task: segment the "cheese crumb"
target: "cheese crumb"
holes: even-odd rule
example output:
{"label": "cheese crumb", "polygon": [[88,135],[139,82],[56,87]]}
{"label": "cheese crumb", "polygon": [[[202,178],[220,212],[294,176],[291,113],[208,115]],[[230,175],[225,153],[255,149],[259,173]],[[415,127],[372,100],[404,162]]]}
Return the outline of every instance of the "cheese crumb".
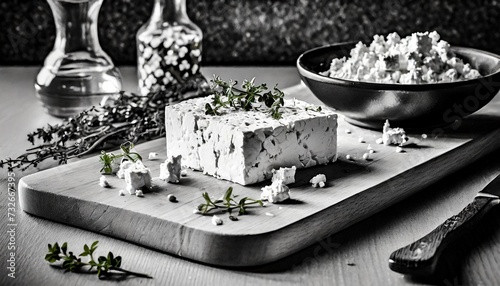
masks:
{"label": "cheese crumb", "polygon": [[398,146],[396,148],[396,152],[399,153],[405,152],[404,151],[404,149],[402,147]]}
{"label": "cheese crumb", "polygon": [[376,138],[376,143],[379,144],[383,144],[383,139],[382,138],[378,138],[377,140]]}
{"label": "cheese crumb", "polygon": [[373,149],[370,143],[369,145],[368,143],[367,150],[372,150]]}
{"label": "cheese crumb", "polygon": [[370,155],[371,154],[375,153],[375,150],[371,149],[369,151]]}
{"label": "cheese crumb", "polygon": [[278,203],[286,200],[290,198],[289,189],[283,182],[282,180],[275,180],[270,186],[266,186],[260,189],[262,190],[261,196],[261,200],[266,200],[272,203]]}
{"label": "cheese crumb", "polygon": [[359,137],[358,142],[361,143],[365,143],[365,141],[363,137]]}
{"label": "cheese crumb", "polygon": [[121,162],[119,169],[116,175],[117,175],[118,178],[123,179],[125,178],[125,173],[127,169],[133,166],[133,162],[126,160]]}
{"label": "cheese crumb", "polygon": [[137,190],[144,187],[148,188],[152,188],[152,177],[150,171],[142,162],[143,161],[138,160],[129,167],[125,169],[124,173],[125,180],[127,184],[127,190],[132,194]]}
{"label": "cheese crumb", "polygon": [[346,157],[347,160],[352,160],[352,159],[351,155],[347,154]]}
{"label": "cheese crumb", "polygon": [[274,214],[269,212],[266,212],[265,215],[267,216],[274,217]]}
{"label": "cheese crumb", "polygon": [[136,190],[135,193],[136,196],[139,197],[144,197],[143,191],[141,190]]}
{"label": "cheese crumb", "polygon": [[105,176],[101,176],[99,180],[99,184],[102,188],[106,188],[110,187],[110,185]]}
{"label": "cheese crumb", "polygon": [[363,156],[364,161],[365,160],[369,160],[370,159],[369,154],[370,153],[364,153]]}
{"label": "cheese crumb", "polygon": [[223,222],[221,218],[215,215],[213,215],[211,222],[212,220],[212,224],[216,225],[216,226],[224,224],[223,223]]}
{"label": "cheese crumb", "polygon": [[325,186],[326,180],[326,176],[323,174],[319,174],[315,176],[310,180],[310,182],[312,185],[312,187],[316,188],[318,187],[323,188]]}
{"label": "cheese crumb", "polygon": [[295,183],[295,178],[296,168],[297,167],[293,166],[291,168],[283,167],[281,167],[277,170],[273,169],[272,172],[273,176],[272,178],[272,182],[274,182],[278,180],[281,180],[283,184],[287,185],[290,184]]}
{"label": "cheese crumb", "polygon": [[154,152],[150,152],[148,156],[148,158],[149,160],[153,160],[157,158],[158,154],[159,153]]}
{"label": "cheese crumb", "polygon": [[409,139],[404,130],[405,129],[399,128],[390,128],[390,124],[388,120],[386,120],[383,127],[383,137],[382,137],[384,145],[398,145],[402,146],[403,145],[409,141]]}
{"label": "cheese crumb", "polygon": [[182,155],[177,155],[179,156],[173,156],[165,161],[164,163],[160,164],[160,176],[159,178],[168,182],[173,183],[179,183],[179,181],[181,177],[181,169],[182,171],[181,163]]}
{"label": "cheese crumb", "polygon": [[120,189],[119,192],[120,197],[121,196],[125,196],[125,193],[123,189]]}

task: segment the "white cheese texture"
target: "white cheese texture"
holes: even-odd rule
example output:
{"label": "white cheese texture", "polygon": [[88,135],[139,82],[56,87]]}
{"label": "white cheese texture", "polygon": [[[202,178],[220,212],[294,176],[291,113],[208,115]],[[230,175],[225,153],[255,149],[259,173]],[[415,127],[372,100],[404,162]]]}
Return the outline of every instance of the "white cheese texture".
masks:
{"label": "white cheese texture", "polygon": [[317,187],[321,188],[325,187],[326,181],[326,176],[323,174],[319,174],[315,176],[310,180],[310,182],[312,185],[312,187],[317,188]]}
{"label": "white cheese texture", "polygon": [[295,178],[296,168],[297,167],[293,166],[289,168],[285,167],[282,167],[277,170],[273,169],[272,172],[273,176],[272,178],[272,182],[279,180],[280,180],[286,185],[295,183]]}
{"label": "white cheese texture", "polygon": [[273,181],[271,185],[261,188],[262,191],[261,196],[261,200],[266,200],[272,203],[277,203],[282,202],[288,199],[290,199],[290,193],[289,189],[284,183],[282,180],[275,180],[277,181]]}
{"label": "white cheese texture", "polygon": [[383,128],[383,133],[382,138],[384,145],[398,145],[402,146],[409,141],[409,137],[407,136],[405,131],[401,128],[391,128],[388,120],[385,121]]}
{"label": "white cheese texture", "polygon": [[279,109],[283,113],[281,119],[277,120],[273,119],[267,111],[248,111],[225,109],[221,110],[222,114],[217,116],[205,115],[205,105],[212,102],[212,96],[198,99],[192,99],[166,107],[166,129],[167,157],[182,155],[183,165],[196,170],[200,170],[207,174],[244,185],[260,182],[272,177],[272,170],[282,167],[289,167],[304,168],[336,161],[337,157],[337,115],[332,111],[326,108],[319,110],[314,106],[299,100],[285,100],[285,106]]}
{"label": "white cheese texture", "polygon": [[134,163],[127,164],[128,168],[125,168],[123,172],[125,181],[127,185],[127,190],[132,194],[137,194],[136,191],[143,187],[152,188],[152,177],[149,169],[145,167],[141,160]]}
{"label": "white cheese texture", "polygon": [[160,176],[159,178],[168,182],[173,183],[178,183],[181,177],[181,173],[182,169],[181,164],[182,155],[177,155],[179,156],[173,156],[166,160],[165,161],[165,162],[160,164]]}

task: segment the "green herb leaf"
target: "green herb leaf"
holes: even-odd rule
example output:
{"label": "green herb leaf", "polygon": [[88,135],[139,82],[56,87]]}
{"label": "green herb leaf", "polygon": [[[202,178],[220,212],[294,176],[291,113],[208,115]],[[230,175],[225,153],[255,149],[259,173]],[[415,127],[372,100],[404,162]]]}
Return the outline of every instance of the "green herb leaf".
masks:
{"label": "green herb leaf", "polygon": [[[97,248],[98,241],[96,241],[89,247],[86,243],[83,247],[84,250],[80,256],[90,256],[88,262],[82,262],[81,259],[76,257],[71,251],[67,253],[67,242],[63,243],[62,248],[59,247],[58,243],[53,244],[55,245],[48,244],[48,252],[45,256],[45,258],[49,263],[53,263],[61,259],[63,260],[62,268],[67,272],[74,272],[84,266],[91,266],[86,269],[91,272],[96,267],[98,277],[101,278],[101,276],[114,274],[125,275],[134,275],[138,277],[153,278],[146,274],[129,271],[121,268],[122,258],[121,256],[116,256],[111,252],[108,253],[107,257],[99,256],[97,262],[93,259],[92,255]],[[61,248],[63,252],[61,253]]]}
{"label": "green herb leaf", "polygon": [[272,91],[268,91],[267,84],[255,85],[255,77],[250,81],[245,80],[240,89],[236,88],[235,86],[238,82],[231,80],[228,83],[224,81],[218,76],[214,75],[212,81],[213,99],[211,104],[207,103],[205,106],[205,114],[210,115],[221,115],[218,111],[219,108],[228,107],[228,106],[237,110],[242,109],[246,111],[255,110],[260,110],[260,106],[254,106],[255,103],[260,102],[264,103],[272,117],[279,120],[282,116],[280,109],[284,104],[284,93],[275,86]]}
{"label": "green herb leaf", "polygon": [[205,200],[205,203],[198,205],[197,210],[201,212],[201,214],[207,214],[213,210],[218,210],[221,212],[226,212],[230,215],[233,210],[237,209],[239,214],[246,214],[246,209],[249,205],[256,204],[263,206],[262,201],[252,199],[248,197],[245,197],[236,202],[234,198],[238,196],[233,194],[233,188],[229,187],[224,194],[220,200],[212,201],[208,193],[203,191],[202,196]]}

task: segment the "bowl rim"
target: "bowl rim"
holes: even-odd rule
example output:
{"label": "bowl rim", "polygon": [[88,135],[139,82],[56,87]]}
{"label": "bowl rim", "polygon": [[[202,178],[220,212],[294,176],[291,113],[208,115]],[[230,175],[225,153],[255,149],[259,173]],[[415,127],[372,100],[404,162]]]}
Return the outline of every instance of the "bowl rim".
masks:
{"label": "bowl rim", "polygon": [[473,79],[450,82],[415,84],[391,83],[383,83],[351,80],[326,76],[320,74],[307,68],[303,63],[303,59],[310,54],[321,50],[325,50],[335,48],[342,46],[349,46],[357,43],[360,41],[350,41],[320,46],[308,50],[299,55],[296,61],[296,65],[300,75],[313,80],[321,82],[350,87],[355,87],[363,89],[390,90],[417,91],[441,89],[458,87],[478,82],[500,74],[500,55],[495,54],[490,52],[474,48],[458,46],[451,46],[451,49],[461,51],[469,51],[495,58],[499,61],[499,63],[496,71],[487,75]]}

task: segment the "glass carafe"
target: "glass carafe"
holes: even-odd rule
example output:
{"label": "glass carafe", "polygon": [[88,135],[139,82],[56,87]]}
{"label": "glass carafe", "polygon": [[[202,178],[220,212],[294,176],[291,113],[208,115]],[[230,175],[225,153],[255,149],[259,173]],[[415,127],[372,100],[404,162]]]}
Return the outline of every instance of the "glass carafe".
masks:
{"label": "glass carafe", "polygon": [[60,117],[68,117],[76,114],[94,105],[98,105],[103,96],[117,94],[122,88],[122,81],[120,72],[114,65],[111,59],[102,49],[99,43],[97,26],[98,14],[103,0],[47,0],[52,10],[56,28],[56,36],[53,49],[46,58],[43,66],[36,78],[35,85],[36,92],[39,99],[50,114]]}
{"label": "glass carafe", "polygon": [[[165,91],[175,84],[184,84],[192,78],[199,74],[202,48],[202,30],[190,20],[186,12],[186,0],[155,0],[154,7],[150,18],[139,30],[137,34],[138,67],[139,93],[144,96],[150,93]],[[178,98],[170,98],[171,102],[181,100]]]}

